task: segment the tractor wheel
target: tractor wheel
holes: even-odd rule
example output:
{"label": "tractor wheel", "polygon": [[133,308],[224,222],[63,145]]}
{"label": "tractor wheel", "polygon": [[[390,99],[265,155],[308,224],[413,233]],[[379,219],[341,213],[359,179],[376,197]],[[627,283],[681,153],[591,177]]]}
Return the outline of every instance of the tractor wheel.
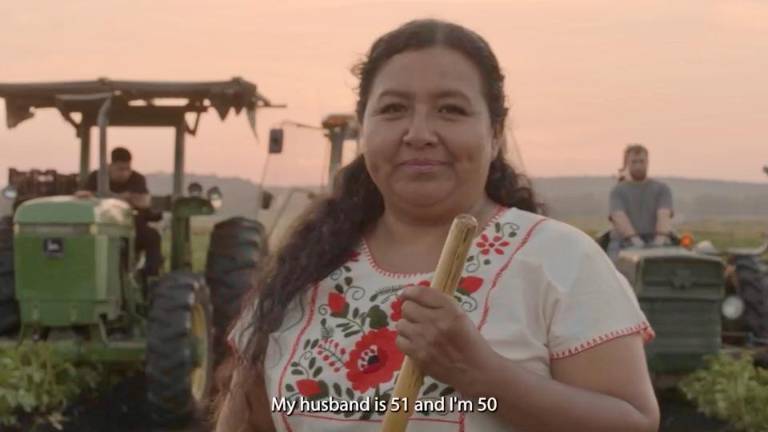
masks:
{"label": "tractor wheel", "polygon": [[14,276],[13,240],[12,219],[9,217],[5,217],[0,220],[0,335],[5,335],[14,333],[18,328],[20,319],[19,315],[18,304],[15,298]]}
{"label": "tractor wheel", "polygon": [[228,328],[240,312],[244,294],[251,290],[261,270],[268,251],[266,230],[260,222],[243,218],[232,218],[217,224],[212,231],[206,266],[206,278],[211,290],[213,307],[215,335],[214,340],[214,351],[218,363],[226,356],[227,350],[226,338]]}
{"label": "tractor wheel", "polygon": [[196,418],[208,397],[213,379],[212,343],[212,314],[208,289],[202,277],[189,272],[179,271],[164,275],[152,288],[153,298],[148,315],[146,364],[147,400],[150,414],[154,423],[160,426],[170,427],[181,426]]}
{"label": "tractor wheel", "polygon": [[739,292],[745,304],[744,319],[749,330],[757,337],[763,339],[768,339],[768,273],[761,271],[761,264],[758,257],[748,257],[738,257],[734,260],[736,275],[738,282]]}

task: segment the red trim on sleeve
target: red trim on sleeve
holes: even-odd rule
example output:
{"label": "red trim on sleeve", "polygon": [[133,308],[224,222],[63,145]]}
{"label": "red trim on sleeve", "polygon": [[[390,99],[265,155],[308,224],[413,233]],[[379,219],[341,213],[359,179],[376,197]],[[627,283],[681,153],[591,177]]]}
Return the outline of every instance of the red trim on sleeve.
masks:
{"label": "red trim on sleeve", "polygon": [[644,343],[648,343],[655,338],[655,332],[646,320],[641,323],[633,326],[618,330],[612,331],[594,338],[588,340],[576,346],[555,352],[550,355],[551,360],[567,358],[617,338],[634,334],[640,333],[643,339]]}

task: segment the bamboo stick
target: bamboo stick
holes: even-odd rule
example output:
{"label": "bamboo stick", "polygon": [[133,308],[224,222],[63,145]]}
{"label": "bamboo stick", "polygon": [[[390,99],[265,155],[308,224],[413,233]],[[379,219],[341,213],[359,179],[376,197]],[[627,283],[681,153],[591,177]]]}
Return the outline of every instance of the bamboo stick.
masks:
{"label": "bamboo stick", "polygon": [[[431,286],[439,290],[452,298],[460,277],[462,273],[469,249],[476,233],[478,223],[472,215],[462,214],[455,218],[443,247]],[[413,411],[414,404],[424,380],[424,375],[409,357],[405,357],[392,397],[401,401],[407,397],[407,410],[401,409],[395,412],[389,408],[385,414],[382,425],[381,432],[405,432],[409,418]]]}

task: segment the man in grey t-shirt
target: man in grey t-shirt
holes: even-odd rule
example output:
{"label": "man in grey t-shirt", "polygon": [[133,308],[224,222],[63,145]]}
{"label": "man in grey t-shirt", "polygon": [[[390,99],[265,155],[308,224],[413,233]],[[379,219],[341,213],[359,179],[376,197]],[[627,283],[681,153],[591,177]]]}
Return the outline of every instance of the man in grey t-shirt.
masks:
{"label": "man in grey t-shirt", "polygon": [[615,258],[623,245],[630,245],[636,247],[643,247],[648,242],[656,246],[662,246],[669,243],[669,236],[671,232],[671,221],[673,214],[672,194],[668,186],[664,183],[647,178],[648,166],[648,150],[643,146],[636,143],[627,147],[624,153],[624,172],[623,177],[610,193],[610,219],[614,227],[608,253]]}

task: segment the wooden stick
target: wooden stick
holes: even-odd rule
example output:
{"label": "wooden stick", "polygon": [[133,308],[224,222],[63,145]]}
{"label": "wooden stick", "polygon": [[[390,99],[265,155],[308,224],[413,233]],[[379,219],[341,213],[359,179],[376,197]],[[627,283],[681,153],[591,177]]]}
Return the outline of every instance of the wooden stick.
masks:
{"label": "wooden stick", "polygon": [[[441,254],[431,285],[452,298],[462,273],[469,249],[476,232],[478,224],[474,216],[463,214],[456,217],[453,222]],[[382,432],[402,432],[406,430],[408,420],[413,411],[415,401],[422,386],[424,377],[423,372],[417,368],[411,359],[406,356],[394,389],[392,397],[397,399],[401,409],[397,411],[392,411],[389,406],[382,423]],[[402,403],[403,398],[407,398],[407,411]]]}

